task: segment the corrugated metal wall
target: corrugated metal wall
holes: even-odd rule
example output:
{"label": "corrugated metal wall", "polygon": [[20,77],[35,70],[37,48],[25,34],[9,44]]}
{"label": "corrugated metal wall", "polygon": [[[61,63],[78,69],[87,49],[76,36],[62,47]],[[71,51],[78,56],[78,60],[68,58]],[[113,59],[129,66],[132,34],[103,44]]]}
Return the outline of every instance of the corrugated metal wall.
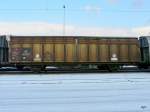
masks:
{"label": "corrugated metal wall", "polygon": [[12,37],[11,40],[11,61],[13,62],[17,61],[26,62],[139,62],[140,60],[140,49],[138,41],[138,39],[134,38],[98,38],[68,37]]}

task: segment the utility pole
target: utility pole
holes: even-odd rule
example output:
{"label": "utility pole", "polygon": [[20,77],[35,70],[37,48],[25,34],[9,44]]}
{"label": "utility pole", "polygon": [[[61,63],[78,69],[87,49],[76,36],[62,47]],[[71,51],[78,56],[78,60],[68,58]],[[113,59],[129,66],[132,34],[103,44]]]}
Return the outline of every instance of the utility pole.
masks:
{"label": "utility pole", "polygon": [[64,13],[63,17],[64,15],[63,20],[63,36],[67,35],[66,34],[66,6],[64,5],[63,4]]}

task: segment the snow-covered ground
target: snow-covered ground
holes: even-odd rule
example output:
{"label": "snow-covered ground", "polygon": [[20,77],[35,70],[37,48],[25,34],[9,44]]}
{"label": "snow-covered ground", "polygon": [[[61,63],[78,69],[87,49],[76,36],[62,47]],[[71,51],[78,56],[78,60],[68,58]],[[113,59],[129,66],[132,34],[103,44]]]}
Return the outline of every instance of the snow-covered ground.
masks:
{"label": "snow-covered ground", "polygon": [[96,74],[63,74],[52,74],[48,75],[43,74],[37,75],[0,75],[0,112],[150,112],[150,73],[102,73]]}

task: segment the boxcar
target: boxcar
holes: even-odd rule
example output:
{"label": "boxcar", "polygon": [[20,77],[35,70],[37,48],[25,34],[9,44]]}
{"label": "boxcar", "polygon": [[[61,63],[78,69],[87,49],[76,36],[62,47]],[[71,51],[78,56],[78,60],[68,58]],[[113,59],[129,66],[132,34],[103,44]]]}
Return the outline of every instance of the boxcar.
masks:
{"label": "boxcar", "polygon": [[139,63],[141,60],[141,56],[139,42],[137,38],[131,38],[99,37],[86,37],[78,36],[80,37],[72,36],[21,36],[10,36],[10,52],[9,63],[14,64],[22,66],[29,65],[29,66],[44,67],[48,65],[57,66],[68,66],[89,65],[96,65],[100,68],[109,67],[109,69],[117,66],[124,65],[131,65]]}

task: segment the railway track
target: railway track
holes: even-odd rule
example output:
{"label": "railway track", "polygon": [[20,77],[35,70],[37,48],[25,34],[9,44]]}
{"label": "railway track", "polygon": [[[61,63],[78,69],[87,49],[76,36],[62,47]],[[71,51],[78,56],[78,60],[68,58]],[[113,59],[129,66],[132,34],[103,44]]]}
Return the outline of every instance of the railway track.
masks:
{"label": "railway track", "polygon": [[[141,70],[137,69],[122,69],[114,72],[110,72],[106,70],[91,69],[89,70],[85,69],[79,70],[63,70],[59,69],[57,70],[52,70],[42,71],[38,73],[41,74],[41,73],[48,74],[53,74],[57,73],[57,74],[72,73],[115,73],[130,72],[150,72],[150,69],[145,69]],[[8,71],[4,70],[0,70],[0,74],[39,74],[32,71],[26,71],[12,70],[6,70]]]}

